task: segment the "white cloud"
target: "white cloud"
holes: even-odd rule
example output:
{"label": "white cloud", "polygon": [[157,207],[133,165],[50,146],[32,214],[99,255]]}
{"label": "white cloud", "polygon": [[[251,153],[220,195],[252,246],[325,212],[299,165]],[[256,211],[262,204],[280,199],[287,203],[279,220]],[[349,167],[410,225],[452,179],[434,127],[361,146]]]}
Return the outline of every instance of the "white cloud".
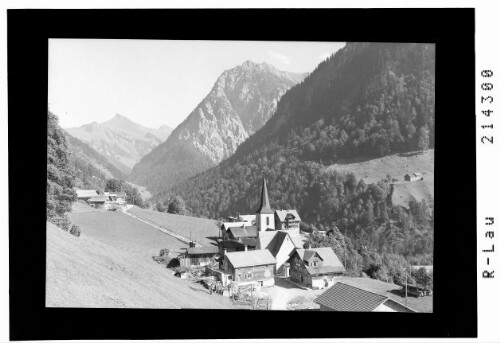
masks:
{"label": "white cloud", "polygon": [[330,56],[331,56],[331,53],[326,53],[326,52],[318,56],[318,58],[320,61],[324,61],[326,59]]}
{"label": "white cloud", "polygon": [[274,59],[284,64],[289,65],[291,64],[291,58],[283,54],[271,51],[268,51],[269,56]]}

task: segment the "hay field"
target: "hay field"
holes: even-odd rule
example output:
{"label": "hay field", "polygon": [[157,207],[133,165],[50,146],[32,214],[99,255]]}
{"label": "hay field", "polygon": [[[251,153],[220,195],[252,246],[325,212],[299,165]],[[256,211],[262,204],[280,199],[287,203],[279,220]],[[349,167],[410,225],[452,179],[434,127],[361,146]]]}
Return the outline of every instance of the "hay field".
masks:
{"label": "hay field", "polygon": [[82,236],[93,238],[112,247],[149,257],[157,254],[161,248],[169,248],[174,256],[183,251],[189,245],[154,228],[147,224],[118,211],[107,211],[103,209],[95,209],[87,205],[76,203],[73,206],[73,211],[69,215],[71,222],[82,227]]}
{"label": "hay field", "polygon": [[[136,253],[131,249],[123,249],[101,241],[94,235],[85,234],[77,238],[47,222],[47,238],[46,307],[124,308],[233,308],[229,300],[217,295],[209,295],[202,286],[174,277],[171,271],[156,263],[150,258],[141,253]],[[134,219],[123,215],[126,218]]]}
{"label": "hay field", "polygon": [[[428,205],[433,206],[434,198],[434,149],[430,149],[422,153],[418,152],[399,154],[395,154],[379,158],[365,160],[358,159],[331,165],[325,168],[325,172],[332,172],[336,170],[340,172],[352,172],[359,179],[364,179],[366,183],[373,183],[385,178],[388,174],[399,181],[394,184],[393,203],[407,207],[410,196],[414,196],[419,201],[425,198]],[[404,174],[409,174],[420,173],[424,176],[424,181],[404,182]]]}
{"label": "hay field", "polygon": [[[146,220],[184,237],[189,238],[191,234],[193,240],[197,241],[204,246],[216,245],[216,241],[214,240],[219,234],[219,229],[216,224],[215,220],[194,217],[165,213],[139,208],[135,206],[127,211],[128,212],[142,219]],[[207,237],[213,237],[211,239]]]}

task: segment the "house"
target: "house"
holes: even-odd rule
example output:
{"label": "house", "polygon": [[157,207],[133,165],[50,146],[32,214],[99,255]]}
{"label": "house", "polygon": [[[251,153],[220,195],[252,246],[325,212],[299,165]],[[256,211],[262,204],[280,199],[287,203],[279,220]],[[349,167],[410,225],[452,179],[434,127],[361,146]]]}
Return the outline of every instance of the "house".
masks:
{"label": "house", "polygon": [[250,250],[255,250],[256,248],[257,240],[254,238],[246,237],[239,240],[222,240],[218,242],[219,256],[220,256],[219,263],[220,267],[222,267],[224,256],[229,252],[241,251],[245,251],[245,249]]}
{"label": "house", "polygon": [[91,198],[87,201],[92,207],[99,208],[107,209],[109,206],[109,197],[104,195],[99,195]]}
{"label": "house", "polygon": [[224,239],[235,240],[240,240],[243,238],[256,238],[258,235],[258,230],[256,226],[245,226],[243,227],[230,227],[226,232]]}
{"label": "house", "polygon": [[274,286],[274,277],[276,264],[276,260],[268,250],[264,249],[265,250],[251,250],[232,252],[228,252],[224,257],[222,268],[222,270],[228,277],[230,281],[236,283],[239,285],[255,284],[261,287]]}
{"label": "house", "polygon": [[291,280],[310,288],[316,289],[320,289],[328,286],[335,282],[334,278],[345,275],[345,268],[334,252],[332,248],[325,247],[327,248],[296,249],[292,254],[290,258],[290,274]]}
{"label": "house", "polygon": [[285,277],[289,277],[289,260],[291,255],[295,249],[303,249],[303,242],[298,230],[291,230],[289,231],[271,231],[259,232],[256,249],[265,249],[269,250],[276,260],[276,273]]}
{"label": "house", "polygon": [[415,311],[386,296],[347,284],[339,281],[315,299],[314,302],[320,305],[320,311],[326,311],[362,312],[415,312]]}
{"label": "house", "polygon": [[404,180],[408,182],[423,180],[423,177],[421,173],[414,173],[411,175],[407,174],[404,176]]}
{"label": "house", "polygon": [[104,194],[108,196],[111,202],[121,205],[126,204],[126,193],[124,192],[105,192]]}
{"label": "house", "polygon": [[275,210],[275,229],[280,230],[299,229],[300,225],[301,219],[296,210]]}
{"label": "house", "polygon": [[80,200],[88,201],[91,198],[96,197],[99,195],[96,190],[87,190],[75,189],[75,191],[77,195],[77,199]]}
{"label": "house", "polygon": [[239,222],[226,222],[222,223],[221,228],[222,236],[224,236],[227,232],[229,228],[238,227],[252,226],[250,223],[242,221],[237,221]]}
{"label": "house", "polygon": [[186,252],[178,257],[181,266],[185,267],[196,266],[204,266],[210,264],[214,262],[219,253],[219,248],[216,246],[210,246],[206,247],[194,247],[186,248]]}

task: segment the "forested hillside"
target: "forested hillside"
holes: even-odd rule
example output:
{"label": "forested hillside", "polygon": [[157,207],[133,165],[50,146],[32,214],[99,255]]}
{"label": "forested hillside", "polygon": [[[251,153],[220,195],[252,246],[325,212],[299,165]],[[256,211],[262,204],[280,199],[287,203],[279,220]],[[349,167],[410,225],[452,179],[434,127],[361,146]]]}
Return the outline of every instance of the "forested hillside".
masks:
{"label": "forested hillside", "polygon": [[75,174],[75,187],[83,189],[95,189],[102,190],[105,188],[106,180],[114,178],[124,180],[125,176],[121,171],[112,164],[103,156],[87,144],[76,138],[66,133],[66,139],[68,143],[68,148],[71,153],[70,158],[70,162]]}
{"label": "forested hillside", "polygon": [[[274,114],[262,129],[241,144],[233,156],[210,170],[157,197],[159,199],[177,194],[185,200],[189,211],[195,215],[218,218],[239,213],[253,213],[257,205],[260,184],[263,176],[267,178],[270,199],[274,208],[296,208],[306,223],[329,229],[339,228],[337,239],[330,238],[336,242],[317,239],[311,243],[335,246],[345,239],[351,246],[348,266],[353,273],[359,273],[362,265],[365,271],[379,272],[382,265],[387,269],[394,259],[388,255],[411,257],[417,262],[430,263],[433,244],[433,212],[425,202],[412,201],[406,208],[391,204],[391,177],[369,185],[352,174],[325,171],[325,166],[339,161],[361,156],[378,157],[392,153],[426,149],[434,146],[434,88],[435,46],[427,44],[399,44],[351,43],[324,62],[299,85],[288,91],[281,99]],[[381,263],[386,256],[391,262]]]}
{"label": "forested hillside", "polygon": [[76,199],[76,194],[73,189],[74,185],[74,173],[70,161],[70,155],[67,141],[64,132],[58,124],[58,118],[48,110],[47,115],[47,178],[46,201],[46,211],[47,221],[51,222],[58,226],[68,229],[70,224],[66,214],[71,211],[71,205]]}

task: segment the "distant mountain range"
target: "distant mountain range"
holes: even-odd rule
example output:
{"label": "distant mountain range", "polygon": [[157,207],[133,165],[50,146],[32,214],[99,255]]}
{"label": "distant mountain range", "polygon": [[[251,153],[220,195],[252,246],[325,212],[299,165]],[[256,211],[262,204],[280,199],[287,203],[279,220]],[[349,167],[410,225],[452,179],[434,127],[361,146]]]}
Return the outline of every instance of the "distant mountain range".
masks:
{"label": "distant mountain range", "polygon": [[124,174],[129,174],[133,167],[141,158],[147,154],[154,148],[166,140],[173,130],[164,124],[157,129],[147,128],[134,122],[122,115],[116,114],[113,118],[102,123],[93,122],[79,127],[65,129],[69,134],[90,145],[91,147],[104,156],[117,168]]}
{"label": "distant mountain range", "polygon": [[281,71],[269,64],[265,63],[258,64],[251,61],[247,61],[241,65],[229,70],[224,71],[216,81],[211,91],[189,115],[172,133],[166,141],[155,148],[138,163],[134,168],[131,175],[131,180],[138,184],[144,185],[155,194],[168,189],[172,186],[216,165],[233,154],[239,145],[263,126],[275,112],[278,101],[285,92],[305,78],[306,74],[300,74]]}

